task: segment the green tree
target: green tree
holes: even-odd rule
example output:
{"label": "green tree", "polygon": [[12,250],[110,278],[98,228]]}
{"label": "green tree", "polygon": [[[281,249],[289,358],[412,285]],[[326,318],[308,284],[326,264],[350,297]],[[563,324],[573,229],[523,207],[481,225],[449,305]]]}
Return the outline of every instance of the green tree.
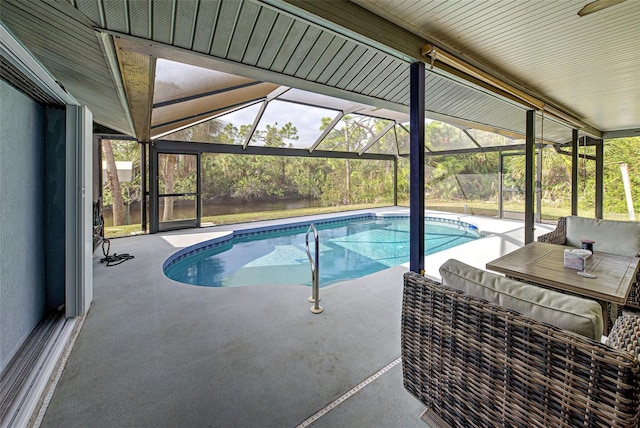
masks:
{"label": "green tree", "polygon": [[[113,225],[122,225],[126,223],[126,213],[125,206],[135,202],[140,202],[141,195],[140,192],[140,146],[137,142],[117,140],[107,140],[101,140],[101,148],[105,165],[105,171],[103,192],[103,207],[107,207],[111,206],[113,218]],[[129,182],[121,182],[117,173],[116,161],[125,161],[132,162],[133,176]]]}
{"label": "green tree", "polygon": [[[320,146],[322,149],[349,152],[359,152],[364,149],[380,129],[379,120],[368,117],[351,115],[345,115],[339,125],[329,132]],[[359,168],[361,164],[347,159],[341,160],[331,159],[327,161],[332,170],[323,187],[322,196],[323,203],[327,205],[334,205],[354,203],[362,197],[359,193],[353,194],[352,187],[352,178],[358,175],[351,167]],[[321,130],[327,129],[331,122],[332,118],[324,118],[321,125]]]}
{"label": "green tree", "polygon": [[[192,155],[167,154],[164,162],[159,165],[159,169],[163,172],[162,177],[164,188],[164,193],[170,194],[182,191],[190,191],[195,188],[197,178],[194,173],[197,168],[196,157]],[[190,127],[175,132],[166,137],[188,142],[213,142],[218,140],[226,126],[224,122],[216,119],[212,119]],[[174,214],[173,216],[175,197],[166,197],[164,203],[162,221],[170,221],[174,219]],[[178,184],[175,180],[179,180]]]}
{"label": "green tree", "polygon": [[110,140],[103,140],[101,145],[105,163],[106,163],[106,178],[107,186],[112,196],[112,203],[113,225],[116,226],[123,225],[125,221],[124,201],[122,197],[122,192],[117,171],[117,167],[113,151],[112,145]]}
{"label": "green tree", "polygon": [[625,138],[610,140],[606,141],[604,147],[604,169],[603,173],[604,189],[604,211],[614,213],[627,213],[627,204],[620,166],[621,163],[626,163],[628,169],[631,192],[631,196],[634,206],[634,212],[640,211],[636,208],[640,202],[640,172],[637,161],[640,157],[640,137]]}

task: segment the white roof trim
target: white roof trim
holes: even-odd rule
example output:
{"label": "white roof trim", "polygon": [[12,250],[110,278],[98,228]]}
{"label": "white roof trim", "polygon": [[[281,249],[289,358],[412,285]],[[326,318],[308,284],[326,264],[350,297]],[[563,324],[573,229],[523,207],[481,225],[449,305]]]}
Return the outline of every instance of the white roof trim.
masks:
{"label": "white roof trim", "polygon": [[80,106],[79,102],[62,88],[55,79],[18,40],[5,26],[0,20],[0,53],[19,70],[28,77],[44,91],[50,96],[62,104]]}

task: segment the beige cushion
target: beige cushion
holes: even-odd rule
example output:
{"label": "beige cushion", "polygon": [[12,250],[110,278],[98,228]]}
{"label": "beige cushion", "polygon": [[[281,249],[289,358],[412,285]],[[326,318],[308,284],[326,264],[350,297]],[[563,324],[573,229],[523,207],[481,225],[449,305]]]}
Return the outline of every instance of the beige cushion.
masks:
{"label": "beige cushion", "polygon": [[635,256],[640,250],[640,222],[605,220],[599,220],[573,216],[567,217],[567,231],[566,235],[567,239],[566,245],[581,248],[581,240],[588,239],[595,241],[594,246],[594,251],[607,253],[630,257]]}
{"label": "beige cushion", "polygon": [[559,328],[577,333],[595,340],[600,341],[603,331],[602,307],[595,301],[565,294],[533,285],[509,279],[502,276],[472,267],[454,259],[450,259],[439,268],[443,284],[464,291],[469,294],[486,300],[517,312],[526,317],[553,325]]}

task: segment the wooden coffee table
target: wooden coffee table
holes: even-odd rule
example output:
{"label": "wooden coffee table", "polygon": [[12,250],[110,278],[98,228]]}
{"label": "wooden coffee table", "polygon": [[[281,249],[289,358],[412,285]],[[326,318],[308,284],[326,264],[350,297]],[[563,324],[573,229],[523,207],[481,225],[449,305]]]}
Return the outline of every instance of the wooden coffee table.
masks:
{"label": "wooden coffee table", "polygon": [[577,274],[577,270],[564,267],[564,250],[574,248],[566,246],[539,242],[532,242],[521,248],[486,264],[487,269],[501,273],[513,278],[535,283],[561,291],[606,302],[623,305],[626,301],[631,285],[634,281],[640,258],[636,257],[627,257],[604,253],[594,252],[587,264],[587,272],[597,275],[596,279],[582,277]]}

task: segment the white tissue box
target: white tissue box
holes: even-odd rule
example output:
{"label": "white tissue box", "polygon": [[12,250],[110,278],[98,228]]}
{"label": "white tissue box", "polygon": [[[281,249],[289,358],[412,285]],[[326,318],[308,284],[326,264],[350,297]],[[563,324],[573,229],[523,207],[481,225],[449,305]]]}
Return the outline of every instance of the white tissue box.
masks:
{"label": "white tissue box", "polygon": [[588,258],[591,256],[591,252],[587,250],[577,249],[576,250],[566,249],[564,252],[564,267],[584,271],[586,268]]}

